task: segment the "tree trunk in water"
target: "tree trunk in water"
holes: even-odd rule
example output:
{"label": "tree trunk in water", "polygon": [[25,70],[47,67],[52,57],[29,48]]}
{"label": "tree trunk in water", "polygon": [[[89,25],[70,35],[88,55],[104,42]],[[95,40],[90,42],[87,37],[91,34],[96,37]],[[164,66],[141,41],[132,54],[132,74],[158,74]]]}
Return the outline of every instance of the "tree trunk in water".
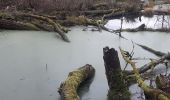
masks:
{"label": "tree trunk in water", "polygon": [[95,70],[91,65],[87,64],[85,66],[81,67],[76,70],[69,73],[68,77],[60,86],[59,91],[58,91],[61,96],[61,99],[64,100],[80,100],[80,99],[77,93],[77,90],[80,85],[81,84],[87,80],[88,79],[92,78],[94,76]]}
{"label": "tree trunk in water", "polygon": [[109,47],[105,47],[103,50],[104,55],[103,57],[105,65],[106,75],[108,81],[109,89],[108,96],[108,100],[130,100],[130,94],[129,94],[127,86],[123,78],[123,74],[122,73],[120,64],[117,51],[114,49],[113,48],[109,49]]}

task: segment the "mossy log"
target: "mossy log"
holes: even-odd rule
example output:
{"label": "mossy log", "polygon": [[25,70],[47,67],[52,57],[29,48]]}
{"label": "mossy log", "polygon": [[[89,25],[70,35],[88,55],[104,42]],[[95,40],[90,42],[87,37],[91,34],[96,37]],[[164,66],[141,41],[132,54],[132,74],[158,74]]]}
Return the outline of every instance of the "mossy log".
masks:
{"label": "mossy log", "polygon": [[106,74],[107,79],[109,88],[108,96],[108,100],[130,100],[130,94],[128,90],[127,84],[125,82],[124,77],[122,73],[119,60],[117,51],[116,50],[112,48],[110,49],[107,47],[106,46],[103,50],[104,55],[103,57],[105,66]]}
{"label": "mossy log", "polygon": [[91,65],[87,64],[85,66],[81,67],[74,71],[70,72],[67,78],[60,86],[59,91],[60,96],[61,94],[61,99],[64,100],[80,100],[80,98],[77,93],[77,90],[80,85],[80,84],[89,79],[93,77],[95,72],[95,70]]}
{"label": "mossy log", "polygon": [[120,48],[120,51],[125,61],[131,65],[133,69],[134,74],[137,82],[140,87],[144,90],[145,94],[149,95],[151,97],[155,100],[169,100],[170,98],[170,94],[167,93],[161,90],[156,88],[152,88],[150,87],[146,84],[145,83],[143,79],[141,77],[137,69],[135,62],[132,61],[126,56],[125,51]]}
{"label": "mossy log", "polygon": [[21,22],[13,20],[11,20],[1,19],[0,22],[0,28],[3,29],[17,30],[33,30],[40,31],[41,29],[34,25],[34,24],[26,22]]}
{"label": "mossy log", "polygon": [[87,25],[100,26],[102,24],[103,26],[104,22],[100,20],[95,20],[88,18],[85,16],[77,16],[79,17],[75,16],[69,16],[67,17],[65,23],[67,20],[68,25],[70,22],[70,24],[77,25]]}
{"label": "mossy log", "polygon": [[51,19],[47,17],[36,15],[32,14],[20,13],[15,14],[20,17],[20,16],[23,17],[27,17],[34,18],[40,20],[45,21],[51,25],[53,26],[55,32],[59,32],[58,33],[64,41],[69,42],[70,42],[70,41],[63,30],[61,30],[66,28],[62,28],[62,26],[55,22]]}
{"label": "mossy log", "polygon": [[13,12],[15,13],[9,12],[11,13],[7,12],[0,12],[0,22],[3,24],[0,24],[0,28],[3,29],[21,30],[37,30],[54,31],[58,33],[64,41],[69,42],[69,40],[65,33],[68,31],[67,29],[51,19],[47,17],[40,15],[38,15],[26,13],[16,12],[18,13]]}

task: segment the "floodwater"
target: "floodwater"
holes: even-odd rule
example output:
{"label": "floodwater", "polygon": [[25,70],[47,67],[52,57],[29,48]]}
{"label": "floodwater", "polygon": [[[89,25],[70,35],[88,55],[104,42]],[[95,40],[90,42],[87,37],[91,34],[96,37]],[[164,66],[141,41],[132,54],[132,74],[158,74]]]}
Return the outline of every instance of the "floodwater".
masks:
{"label": "floodwater", "polygon": [[[82,31],[83,27],[73,27],[69,33],[67,34],[71,41],[69,44],[57,38],[56,33],[43,32],[27,31],[10,31],[6,30],[0,32],[0,95],[0,100],[60,100],[60,97],[57,91],[57,89],[60,85],[61,82],[65,80],[69,72],[88,63],[93,65],[96,69],[96,73],[93,81],[90,86],[85,87],[81,92],[81,96],[82,100],[106,100],[107,96],[108,87],[105,72],[103,58],[103,47],[107,46],[115,48],[117,51],[119,46],[127,50],[131,51],[133,46],[131,41],[126,40],[122,39],[115,35],[104,31],[100,32]],[[129,39],[134,41],[164,52],[168,52],[170,49],[169,42],[170,44],[170,34],[166,33],[152,32],[143,32],[131,33],[125,32],[121,34]],[[157,57],[135,45],[135,53],[134,57],[144,57],[157,58]],[[130,87],[131,92],[133,93],[132,100],[143,100],[134,95],[140,90],[135,88]],[[119,53],[122,68],[126,65]],[[141,66],[149,61],[141,61],[136,65]],[[106,26],[110,28],[113,23]],[[129,66],[128,69],[132,69]],[[165,69],[165,67],[162,68]]]}

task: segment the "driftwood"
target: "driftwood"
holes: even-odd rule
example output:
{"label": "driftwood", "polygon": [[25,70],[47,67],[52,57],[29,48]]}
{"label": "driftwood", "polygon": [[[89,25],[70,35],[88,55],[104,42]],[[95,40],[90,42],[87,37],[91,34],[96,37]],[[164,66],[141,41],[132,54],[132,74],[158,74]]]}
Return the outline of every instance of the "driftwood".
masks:
{"label": "driftwood", "polygon": [[[153,68],[157,65],[163,63],[164,63],[165,60],[169,58],[170,58],[170,54],[167,54],[161,57],[161,58],[157,60],[153,60],[147,64],[146,64],[143,66],[137,69],[139,73],[140,74],[145,72],[151,69],[152,68]],[[134,72],[129,70],[125,70],[124,73],[127,73],[125,74],[130,75],[134,74]]]}
{"label": "driftwood", "polygon": [[12,20],[1,19],[0,22],[0,28],[3,29],[19,30],[34,30],[38,31],[41,30],[41,29],[34,25],[34,24],[26,22],[28,23],[26,23]]}
{"label": "driftwood", "polygon": [[[0,12],[1,13],[0,16],[0,22],[3,24],[0,24],[0,28],[2,29],[6,29],[21,30],[46,30],[51,31],[51,29],[59,34],[64,41],[69,42],[69,40],[67,36],[65,34],[66,30],[67,29],[63,27],[56,22],[51,19],[50,18],[38,15],[25,13],[12,13]],[[44,26],[40,23],[46,23],[46,25]],[[49,28],[44,28],[47,26],[51,27]]]}
{"label": "driftwood", "polygon": [[135,62],[132,61],[126,56],[125,51],[120,48],[120,51],[125,61],[131,65],[132,66],[135,78],[139,86],[144,90],[145,94],[146,94],[153,98],[153,100],[156,96],[156,100],[169,100],[170,98],[170,94],[167,93],[161,90],[156,88],[152,88],[150,87],[146,84],[145,83],[143,79],[141,77],[137,69]]}
{"label": "driftwood", "polygon": [[93,77],[95,72],[95,70],[91,65],[87,64],[85,66],[81,67],[74,71],[70,72],[67,78],[60,86],[59,91],[58,91],[61,96],[61,99],[64,100],[80,100],[80,98],[77,93],[77,90],[80,85],[80,84],[89,79]]}
{"label": "driftwood", "polygon": [[62,38],[64,41],[69,42],[69,40],[67,36],[65,34],[60,25],[49,18],[47,17],[37,15],[31,14],[22,13],[18,13],[17,15],[16,13],[16,16],[23,17],[28,17],[33,18],[44,21],[48,22],[49,24],[53,26],[54,30],[54,31],[58,32],[58,33]]}
{"label": "driftwood", "polygon": [[106,74],[107,79],[109,88],[108,96],[108,100],[130,100],[130,94],[129,94],[127,86],[124,79],[123,74],[122,74],[119,60],[117,51],[116,50],[112,48],[110,49],[107,47],[106,46],[103,50],[104,55],[103,57],[105,66]]}

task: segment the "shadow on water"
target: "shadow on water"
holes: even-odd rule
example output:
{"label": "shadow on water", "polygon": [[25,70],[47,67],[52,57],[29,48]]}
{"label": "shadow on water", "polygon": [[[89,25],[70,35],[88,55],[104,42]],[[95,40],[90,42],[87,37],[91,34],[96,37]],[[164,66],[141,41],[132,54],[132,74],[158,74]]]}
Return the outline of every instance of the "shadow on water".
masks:
{"label": "shadow on water", "polygon": [[82,98],[85,94],[89,92],[90,86],[94,79],[95,75],[94,73],[93,76],[91,78],[87,79],[81,84],[80,85],[80,86],[77,91],[80,98],[81,100]]}

